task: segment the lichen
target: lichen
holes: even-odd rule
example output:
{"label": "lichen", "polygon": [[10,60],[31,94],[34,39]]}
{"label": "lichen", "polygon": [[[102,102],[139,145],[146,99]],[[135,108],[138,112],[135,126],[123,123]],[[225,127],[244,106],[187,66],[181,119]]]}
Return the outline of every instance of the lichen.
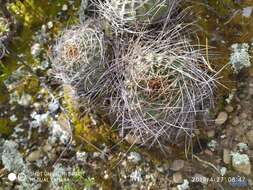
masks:
{"label": "lichen", "polygon": [[243,43],[241,44],[234,44],[230,47],[234,50],[233,51],[230,57],[230,62],[229,62],[234,70],[235,73],[237,73],[244,68],[247,68],[251,66],[249,50],[249,45],[247,43]]}

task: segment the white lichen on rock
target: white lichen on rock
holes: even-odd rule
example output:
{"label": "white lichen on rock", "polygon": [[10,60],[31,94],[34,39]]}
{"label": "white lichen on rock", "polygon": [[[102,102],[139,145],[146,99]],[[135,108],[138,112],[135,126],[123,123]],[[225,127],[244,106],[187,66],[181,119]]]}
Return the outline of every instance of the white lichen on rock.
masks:
{"label": "white lichen on rock", "polygon": [[235,170],[237,171],[245,174],[248,175],[251,173],[251,165],[250,160],[247,154],[241,154],[237,152],[233,153],[232,154],[232,164]]}
{"label": "white lichen on rock", "polygon": [[230,61],[229,62],[234,70],[234,72],[238,73],[241,69],[250,67],[251,66],[249,50],[250,47],[249,46],[247,43],[244,43],[240,44],[234,44],[230,47],[233,49],[233,52],[230,57]]}
{"label": "white lichen on rock", "polygon": [[[25,190],[29,189],[32,190],[36,190],[40,189],[41,185],[36,178],[33,171],[31,170],[25,162],[21,154],[18,150],[18,144],[13,141],[5,141],[1,147],[2,151],[1,157],[2,161],[2,163],[6,169],[10,172],[14,172],[18,174],[19,183],[18,188],[20,190]],[[22,176],[22,181],[21,179]]]}
{"label": "white lichen on rock", "polygon": [[179,185],[177,185],[178,190],[186,190],[190,188],[189,185],[189,181],[186,179],[184,179],[183,183]]}

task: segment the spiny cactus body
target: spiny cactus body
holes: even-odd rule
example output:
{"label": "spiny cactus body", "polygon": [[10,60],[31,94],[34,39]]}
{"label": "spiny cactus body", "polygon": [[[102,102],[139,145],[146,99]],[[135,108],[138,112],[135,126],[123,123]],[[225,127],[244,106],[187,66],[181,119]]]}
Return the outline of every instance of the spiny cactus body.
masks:
{"label": "spiny cactus body", "polygon": [[73,27],[64,31],[62,35],[61,35],[53,49],[52,67],[53,73],[55,78],[59,80],[62,84],[69,85],[76,90],[76,93],[79,99],[85,98],[86,101],[90,103],[94,101],[105,92],[106,85],[103,80],[105,72],[106,67],[104,64],[104,57],[105,49],[104,38],[103,33],[94,24],[91,28],[91,23],[86,24]]}
{"label": "spiny cactus body", "polygon": [[212,73],[209,66],[200,52],[192,49],[192,47],[186,39],[175,38],[167,35],[166,39],[160,40],[159,39],[148,41],[140,39],[135,41],[135,43],[130,45],[127,50],[122,52],[122,57],[115,61],[113,68],[117,68],[117,81],[115,85],[117,93],[112,99],[111,108],[111,113],[117,115],[117,121],[122,128],[127,133],[131,133],[138,137],[144,145],[148,143],[152,145],[155,143],[159,144],[164,141],[175,143],[184,135],[191,136],[198,115],[204,115],[212,104],[214,91],[216,84],[216,74]]}
{"label": "spiny cactus body", "polygon": [[139,28],[140,30],[147,25],[159,20],[165,17],[170,11],[173,12],[170,8],[179,3],[173,0],[165,1],[167,0],[110,0],[109,0],[95,2],[102,17],[106,19],[110,23],[113,30],[116,31],[121,30],[127,32],[135,32]]}

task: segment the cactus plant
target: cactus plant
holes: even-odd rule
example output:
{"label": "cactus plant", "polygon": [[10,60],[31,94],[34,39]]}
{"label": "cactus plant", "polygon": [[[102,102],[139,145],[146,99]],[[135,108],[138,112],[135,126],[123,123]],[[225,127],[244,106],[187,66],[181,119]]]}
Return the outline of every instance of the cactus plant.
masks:
{"label": "cactus plant", "polygon": [[86,101],[91,104],[95,101],[97,97],[102,96],[106,91],[106,85],[104,82],[104,77],[106,66],[103,61],[105,51],[104,38],[103,34],[98,27],[94,25],[91,27],[92,20],[83,25],[78,25],[64,31],[57,41],[53,49],[52,64],[52,69],[54,77],[64,85],[69,85],[76,90],[76,94],[80,100],[84,96]]}
{"label": "cactus plant", "polygon": [[172,9],[175,5],[179,3],[179,1],[169,0],[170,1],[162,0],[106,0],[104,1],[98,0],[98,2],[94,1],[98,8],[99,12],[103,18],[109,22],[113,30],[117,31],[122,30],[126,32],[134,32],[142,29],[146,25],[150,24],[161,19],[162,18],[166,17],[166,13],[167,15],[170,11],[170,15],[175,9]]}
{"label": "cactus plant", "polygon": [[[212,101],[217,78],[210,68],[209,64],[207,63],[199,50],[194,50],[186,39],[173,38],[173,34],[169,34],[165,39],[161,40],[157,39],[148,41],[142,39],[136,40],[134,44],[129,45],[128,49],[122,52],[122,57],[114,62],[114,66],[117,70],[117,82],[115,86],[117,93],[112,99],[111,110],[112,115],[117,115],[117,121],[125,134],[130,133],[136,136],[145,144],[149,143],[151,146],[155,143],[162,144],[161,142],[166,141],[176,143],[182,136],[187,135],[191,137],[198,115],[204,115],[213,103]],[[163,32],[162,36],[166,35]]]}

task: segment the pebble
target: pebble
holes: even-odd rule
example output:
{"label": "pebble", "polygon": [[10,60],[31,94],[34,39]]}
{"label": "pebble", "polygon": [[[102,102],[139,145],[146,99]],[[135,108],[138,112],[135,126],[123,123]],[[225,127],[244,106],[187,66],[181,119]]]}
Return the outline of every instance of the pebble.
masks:
{"label": "pebble", "polygon": [[207,132],[207,136],[210,138],[214,137],[215,135],[215,131],[213,130],[211,130]]}
{"label": "pebble", "polygon": [[31,162],[35,161],[41,158],[42,154],[40,150],[36,150],[32,152],[28,155],[27,160]]}
{"label": "pebble", "polygon": [[27,107],[31,104],[32,100],[32,99],[31,95],[24,93],[23,93],[20,99],[19,101],[18,99],[18,103],[21,105],[25,107]]}
{"label": "pebble", "polygon": [[244,174],[249,175],[251,172],[251,165],[250,160],[248,156],[249,155],[243,154],[242,154],[235,152],[237,153],[232,153],[232,165],[235,170]]}
{"label": "pebble", "polygon": [[176,183],[182,183],[183,181],[183,177],[181,173],[179,172],[177,172],[173,174],[173,182]]}
{"label": "pebble", "polygon": [[184,160],[174,160],[170,167],[171,170],[173,171],[177,171],[181,170],[184,166]]}
{"label": "pebble", "polygon": [[50,29],[54,28],[53,27],[53,23],[54,22],[50,21],[47,23],[47,27]]}
{"label": "pebble", "polygon": [[225,108],[225,110],[229,113],[233,112],[234,108],[230,105],[227,105]]}
{"label": "pebble", "polygon": [[50,113],[52,113],[56,112],[59,108],[60,106],[58,101],[53,101],[48,105],[48,109]]}
{"label": "pebble", "polygon": [[235,116],[232,121],[232,125],[235,126],[237,126],[240,122],[239,117]]}
{"label": "pebble", "polygon": [[67,11],[68,9],[68,5],[64,4],[62,7],[62,11]]}
{"label": "pebble", "polygon": [[223,162],[226,164],[230,164],[231,160],[231,157],[230,150],[226,149],[223,149]]}
{"label": "pebble", "polygon": [[251,146],[253,146],[253,130],[249,130],[251,131],[247,132],[246,136],[247,136],[248,141]]}
{"label": "pebble", "polygon": [[181,185],[177,185],[178,190],[186,190],[190,188],[189,185],[189,181],[186,179],[184,179],[183,183]]}
{"label": "pebble", "polygon": [[43,151],[46,152],[50,152],[48,151],[52,150],[52,146],[51,145],[47,143],[48,144],[45,144],[42,148]]}
{"label": "pebble", "polygon": [[129,156],[127,157],[128,159],[129,160],[133,162],[134,163],[139,163],[137,162],[141,161],[141,157],[139,153],[135,152],[130,152]]}
{"label": "pebble", "polygon": [[247,114],[244,112],[240,114],[240,118],[245,119],[247,118]]}
{"label": "pebble", "polygon": [[220,112],[215,120],[215,124],[217,125],[221,125],[225,123],[228,117],[228,114],[225,112]]}

